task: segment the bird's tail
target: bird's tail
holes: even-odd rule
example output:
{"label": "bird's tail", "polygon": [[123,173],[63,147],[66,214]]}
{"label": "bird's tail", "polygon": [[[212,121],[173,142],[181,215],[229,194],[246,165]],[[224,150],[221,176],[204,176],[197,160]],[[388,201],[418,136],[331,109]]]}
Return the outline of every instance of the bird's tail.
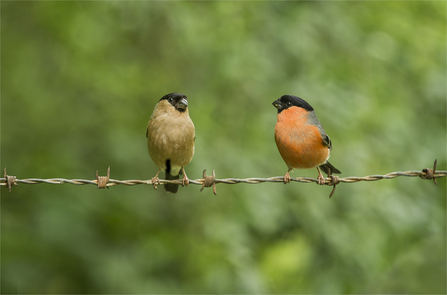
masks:
{"label": "bird's tail", "polygon": [[[177,193],[179,185],[177,184],[172,184],[168,183],[170,184],[165,184],[164,187],[167,192],[173,193]],[[165,179],[168,180],[174,180],[179,179],[179,174],[178,174],[175,176],[171,175],[168,171],[166,171],[166,175]]]}
{"label": "bird's tail", "polygon": [[341,174],[341,171],[340,171],[331,164],[328,162],[326,162],[326,163],[318,167],[322,169],[322,171],[328,175],[332,174],[333,173],[337,174]]}

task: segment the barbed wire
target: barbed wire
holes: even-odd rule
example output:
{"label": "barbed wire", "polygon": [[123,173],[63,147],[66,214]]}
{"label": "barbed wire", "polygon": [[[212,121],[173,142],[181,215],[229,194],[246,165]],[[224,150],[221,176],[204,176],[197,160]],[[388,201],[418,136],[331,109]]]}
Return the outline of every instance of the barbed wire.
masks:
{"label": "barbed wire", "polygon": [[[110,166],[107,172],[107,176],[98,176],[98,171],[96,171],[96,180],[76,179],[53,178],[47,179],[34,178],[22,179],[17,179],[16,176],[10,176],[6,174],[6,167],[4,170],[4,177],[0,179],[0,186],[5,186],[11,191],[12,187],[21,184],[38,184],[42,183],[51,184],[67,184],[82,185],[91,184],[95,185],[99,188],[108,188],[117,185],[122,185],[131,186],[143,184],[148,185],[153,185],[155,189],[159,184],[161,185],[170,183],[182,185],[182,180],[169,180],[159,179],[157,182],[155,179],[143,180],[122,180],[110,179]],[[447,177],[447,171],[436,171],[437,160],[436,159],[432,168],[425,168],[421,171],[414,170],[400,172],[402,171],[393,172],[383,175],[372,175],[361,177],[345,177],[341,178],[337,176],[331,175],[325,178],[323,185],[333,186],[333,189],[329,197],[331,197],[335,191],[335,187],[340,183],[353,183],[361,181],[376,181],[384,179],[393,179],[400,176],[409,177],[419,177],[423,179],[432,179],[437,186],[436,178]],[[216,189],[216,184],[220,183],[225,184],[236,184],[240,183],[253,184],[257,184],[267,182],[277,182],[284,183],[284,177],[280,176],[265,178],[232,178],[216,179],[214,170],[212,176],[206,176],[206,170],[204,170],[202,179],[189,180],[189,184],[202,185],[201,191],[206,187],[213,187],[214,194],[217,194]],[[318,179],[307,177],[294,177],[289,180],[304,183],[318,183]]]}

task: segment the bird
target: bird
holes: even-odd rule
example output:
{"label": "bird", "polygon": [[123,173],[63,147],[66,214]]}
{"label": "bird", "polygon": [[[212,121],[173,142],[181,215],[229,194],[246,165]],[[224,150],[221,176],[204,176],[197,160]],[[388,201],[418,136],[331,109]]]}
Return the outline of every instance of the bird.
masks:
{"label": "bird", "polygon": [[[195,149],[195,127],[189,115],[187,95],[180,93],[171,93],[162,97],[158,102],[155,107],[148,123],[146,134],[148,151],[152,160],[159,169],[156,175],[151,179],[156,189],[156,183],[161,184],[158,175],[163,169],[166,174],[165,179],[170,180],[179,179],[179,173],[183,174],[182,182],[182,186],[189,185],[189,180],[184,169],[191,161],[193,157]],[[172,184],[169,183],[164,185],[166,192],[177,193],[179,184]]]}
{"label": "bird", "polygon": [[332,148],[332,142],[318,119],[312,106],[303,99],[299,97],[291,95],[283,95],[272,103],[277,109],[277,122],[275,126],[275,141],[280,154],[289,169],[284,176],[284,184],[290,183],[290,173],[294,168],[301,169],[317,168],[318,172],[318,184],[323,186],[325,181],[323,176],[321,170],[330,176],[332,172],[340,175],[340,171],[328,162]]}

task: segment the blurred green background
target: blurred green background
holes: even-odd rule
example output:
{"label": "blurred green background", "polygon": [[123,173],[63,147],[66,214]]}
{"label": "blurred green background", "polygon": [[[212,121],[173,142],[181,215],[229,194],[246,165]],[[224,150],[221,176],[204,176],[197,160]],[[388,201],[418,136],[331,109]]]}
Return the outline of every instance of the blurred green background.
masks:
{"label": "blurred green background", "polygon": [[[271,103],[285,93],[300,96],[311,104],[333,142],[331,163],[343,172],[342,176],[359,176],[429,168],[437,157],[440,170],[446,168],[446,1],[299,2],[79,2],[1,2],[1,167],[19,178],[69,178],[94,179],[96,169],[103,176],[110,164],[112,179],[151,179],[157,171],[147,152],[145,134],[147,122],[157,101],[168,92],[183,92],[189,97],[191,117],[196,127],[196,154],[185,170],[191,179],[201,178],[203,169],[215,170],[218,178],[283,176],[287,169],[272,138],[277,113]],[[284,185],[280,183],[217,185],[217,197],[209,188],[200,193],[200,187],[192,184],[173,196],[144,185],[98,190],[95,186],[53,185],[19,185],[10,192],[1,188],[1,293],[446,293],[446,179],[438,179],[438,188],[430,181],[404,177],[398,179],[338,185],[334,198],[327,199],[332,187],[295,183]],[[291,176],[317,176],[316,169],[294,171]]]}

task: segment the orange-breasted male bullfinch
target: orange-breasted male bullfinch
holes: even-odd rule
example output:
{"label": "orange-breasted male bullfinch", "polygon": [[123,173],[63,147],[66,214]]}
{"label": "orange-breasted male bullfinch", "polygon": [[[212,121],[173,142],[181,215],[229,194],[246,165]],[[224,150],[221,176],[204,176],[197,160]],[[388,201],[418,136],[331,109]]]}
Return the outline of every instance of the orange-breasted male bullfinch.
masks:
{"label": "orange-breasted male bullfinch", "polygon": [[284,177],[284,184],[291,182],[289,172],[295,168],[300,169],[317,168],[318,172],[318,184],[324,185],[324,178],[319,168],[327,174],[336,173],[342,173],[328,162],[332,145],[330,138],[326,133],[318,119],[313,108],[304,100],[298,97],[290,95],[284,95],[272,103],[278,109],[277,122],[275,128],[275,140],[280,154],[288,167],[288,170]]}
{"label": "orange-breasted male bullfinch", "polygon": [[[185,172],[184,167],[189,164],[194,155],[195,127],[189,115],[187,98],[184,94],[178,93],[171,93],[162,97],[156,105],[148,123],[146,134],[148,150],[151,158],[159,169],[156,175],[152,180],[152,183],[160,182],[158,176],[161,170],[165,170],[167,180],[179,179],[179,173],[183,173],[182,185],[189,185],[189,180]],[[168,192],[176,193],[178,190],[178,184],[165,184],[164,187]]]}

